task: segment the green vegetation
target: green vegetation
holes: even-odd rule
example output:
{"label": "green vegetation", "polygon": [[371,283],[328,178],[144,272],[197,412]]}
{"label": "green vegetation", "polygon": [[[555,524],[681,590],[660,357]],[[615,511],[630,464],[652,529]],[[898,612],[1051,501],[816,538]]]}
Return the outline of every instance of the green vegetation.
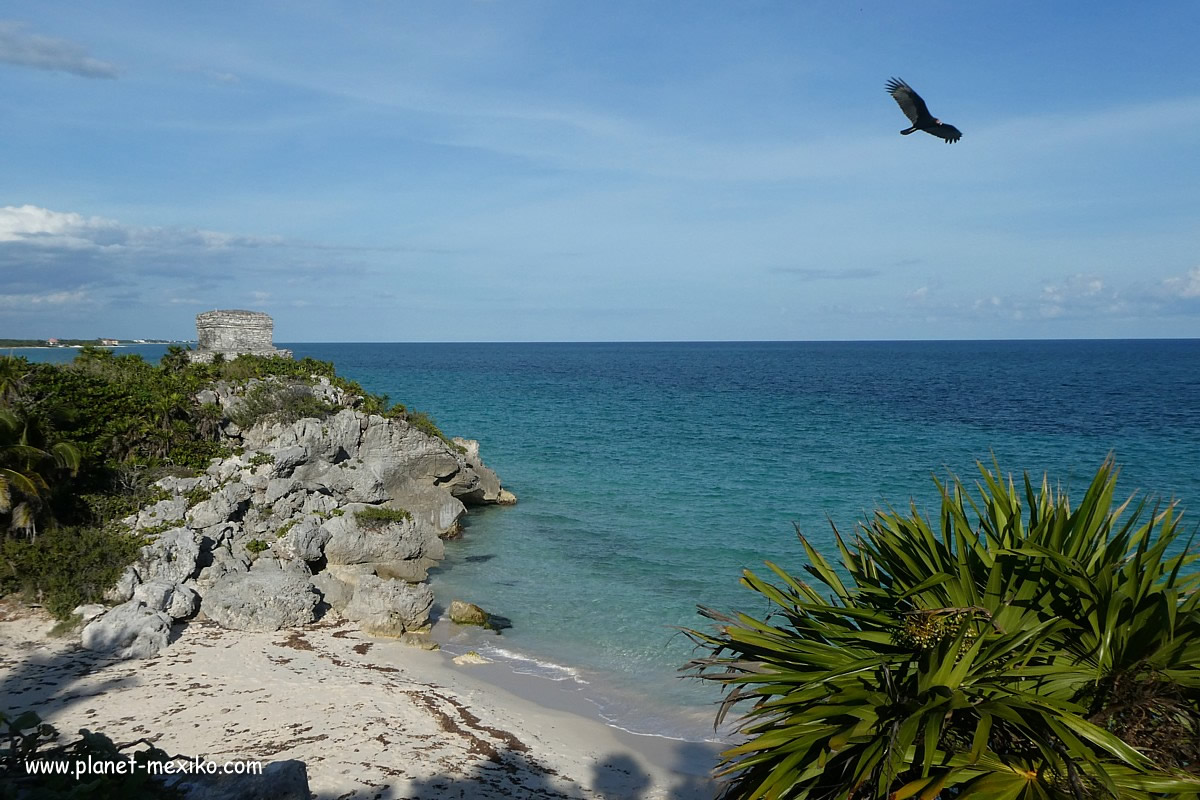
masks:
{"label": "green vegetation", "polygon": [[211,497],[211,491],[198,486],[185,495],[187,506],[189,509],[207,500]]}
{"label": "green vegetation", "polygon": [[766,617],[700,611],[718,624],[715,632],[687,631],[705,654],[688,665],[696,676],[722,684],[727,693],[717,723],[733,708],[749,702],[741,727],[747,739],[724,752],[720,772],[728,798],[896,798],[1000,800],[1200,797],[1200,577],[1174,505],[1113,504],[1116,472],[1110,459],[1101,467],[1076,508],[1044,479],[1037,491],[1026,476],[1021,490],[981,465],[977,499],[956,479],[943,487],[936,524],[916,512],[876,511],[848,543],[834,528],[841,559],[836,569],[804,539],[813,586],[768,563],[777,584],[747,572],[741,581],[769,603]]}
{"label": "green vegetation", "polygon": [[21,593],[31,600],[39,602],[58,619],[67,619],[76,606],[100,601],[105,591],[116,582],[124,568],[135,560],[143,540],[113,528],[58,526],[46,530],[35,540],[22,537],[10,537],[0,540],[0,594]]}
{"label": "green vegetation", "polygon": [[269,549],[270,545],[265,541],[258,539],[251,539],[245,546],[248,552],[256,555]]}
{"label": "green vegetation", "polygon": [[277,529],[275,535],[277,539],[281,539],[297,524],[298,520],[296,519],[291,519],[286,522]]}
{"label": "green vegetation", "polygon": [[258,383],[251,388],[231,415],[232,421],[242,429],[246,429],[260,422],[267,421],[287,424],[309,417],[322,419],[337,411],[335,407],[312,396],[305,387],[286,383]]}
{"label": "green vegetation", "polygon": [[258,452],[249,461],[249,465],[253,467],[270,464],[274,464],[274,456],[263,452]]}
{"label": "green vegetation", "polygon": [[[80,729],[80,739],[66,744],[56,744],[59,732],[33,712],[9,715],[0,711],[0,799],[11,800],[18,798],[37,798],[41,800],[67,800],[71,798],[96,798],[100,800],[147,800],[182,797],[182,793],[153,778],[144,765],[151,762],[165,762],[172,757],[145,739],[119,746],[105,735]],[[49,762],[67,762],[67,772],[57,775],[29,775],[26,767],[31,759]],[[73,768],[77,762],[91,762],[92,774],[77,778]],[[141,746],[146,748],[128,753],[129,748]],[[131,759],[139,768],[127,769]],[[98,764],[110,764],[112,768],[104,769]],[[117,764],[126,767],[118,773]]]}
{"label": "green vegetation", "polygon": [[379,506],[374,506],[354,512],[354,516],[359,525],[368,529],[376,529],[392,523],[411,521],[412,517],[411,513],[404,509],[396,509]]}

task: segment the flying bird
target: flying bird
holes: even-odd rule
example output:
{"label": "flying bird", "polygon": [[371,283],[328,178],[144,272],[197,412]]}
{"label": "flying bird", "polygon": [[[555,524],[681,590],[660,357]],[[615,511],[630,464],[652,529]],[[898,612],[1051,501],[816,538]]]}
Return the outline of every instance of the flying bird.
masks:
{"label": "flying bird", "polygon": [[912,123],[912,127],[902,131],[901,135],[908,135],[920,129],[951,143],[957,142],[963,134],[955,127],[932,116],[922,98],[906,83],[902,79],[891,78],[886,85],[886,89],[896,101],[904,113]]}

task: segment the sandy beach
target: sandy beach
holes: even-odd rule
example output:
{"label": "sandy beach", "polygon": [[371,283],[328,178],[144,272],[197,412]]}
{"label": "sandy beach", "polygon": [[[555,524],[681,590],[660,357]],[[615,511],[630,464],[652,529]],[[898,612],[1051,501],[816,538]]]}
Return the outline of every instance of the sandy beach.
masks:
{"label": "sandy beach", "polygon": [[34,710],[70,740],[80,727],[103,732],[119,743],[146,737],[169,753],[213,760],[304,760],[314,798],[611,798],[705,798],[715,793],[707,775],[716,746],[629,735],[589,718],[543,706],[480,677],[476,667],[454,665],[447,655],[368,637],[342,621],[316,624],[304,629],[261,634],[225,630],[206,620],[177,625],[174,642],[155,659],[118,661],[79,648],[74,637],[49,637],[52,620],[39,612],[11,613],[0,623],[0,708],[10,711]]}

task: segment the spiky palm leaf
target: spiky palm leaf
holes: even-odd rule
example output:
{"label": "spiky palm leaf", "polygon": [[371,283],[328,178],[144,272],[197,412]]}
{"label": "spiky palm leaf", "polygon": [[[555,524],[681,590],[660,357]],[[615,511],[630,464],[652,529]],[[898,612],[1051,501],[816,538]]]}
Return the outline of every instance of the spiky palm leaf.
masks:
{"label": "spiky palm leaf", "polygon": [[1015,486],[982,466],[977,503],[958,480],[938,485],[942,500],[937,531],[913,507],[907,515],[883,509],[862,525],[850,544],[833,528],[842,563],[835,568],[801,536],[818,589],[768,562],[778,584],[746,572],[741,582],[770,601],[774,612],[765,619],[700,610],[718,625],[716,632],[687,632],[707,655],[688,664],[694,674],[727,687],[718,722],[738,703],[751,703],[739,725],[745,741],[725,751],[720,771],[726,798],[959,798],[1200,797],[1198,780],[1124,740],[1103,701],[1122,680],[1136,675],[1169,687],[1185,727],[1198,721],[1199,637],[1193,556],[1179,551],[1178,518],[1169,507],[1138,526],[1141,504],[1124,524],[1118,523],[1129,504],[1111,508],[1117,475],[1110,459],[1102,466],[1076,509],[1044,480],[1038,493],[1024,480],[1027,519]]}

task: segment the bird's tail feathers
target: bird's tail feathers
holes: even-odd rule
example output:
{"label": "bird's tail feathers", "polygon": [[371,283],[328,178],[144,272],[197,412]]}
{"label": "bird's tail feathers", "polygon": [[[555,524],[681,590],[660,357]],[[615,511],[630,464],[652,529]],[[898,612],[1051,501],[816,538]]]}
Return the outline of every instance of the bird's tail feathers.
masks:
{"label": "bird's tail feathers", "polygon": [[917,126],[914,126],[900,132],[903,135],[908,135],[918,130]]}

